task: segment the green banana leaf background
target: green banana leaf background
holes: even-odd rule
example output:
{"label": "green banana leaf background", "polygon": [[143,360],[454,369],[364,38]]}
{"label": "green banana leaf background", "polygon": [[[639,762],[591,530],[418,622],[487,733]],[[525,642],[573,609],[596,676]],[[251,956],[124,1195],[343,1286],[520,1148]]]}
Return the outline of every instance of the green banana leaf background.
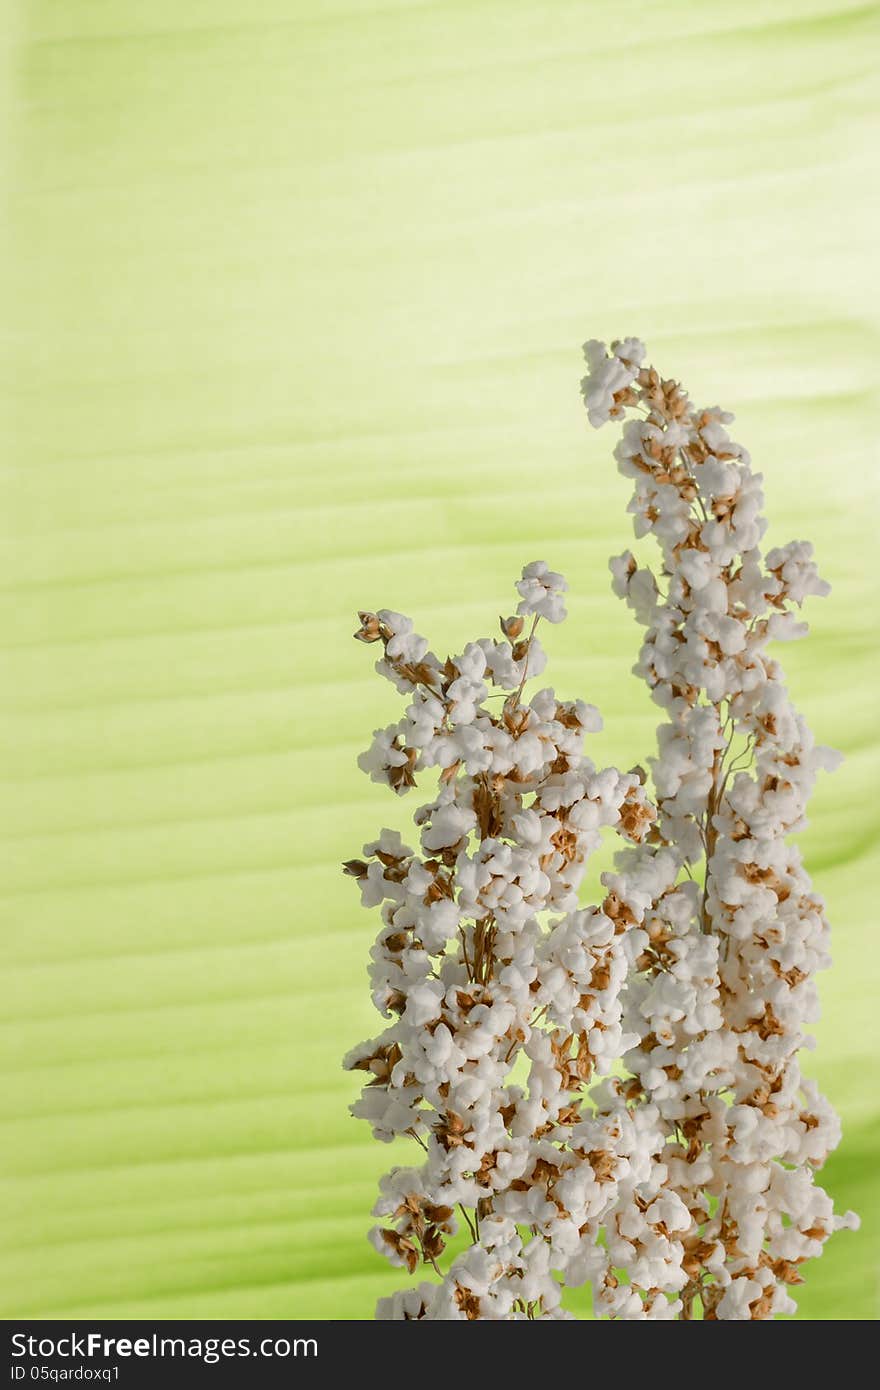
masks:
{"label": "green banana leaf background", "polygon": [[377,1029],[364,971],[376,922],[338,868],[384,825],[403,826],[414,805],[370,784],[354,763],[375,727],[397,717],[399,697],[372,672],[374,653],[351,641],[357,607],[402,608],[440,651],[494,630],[523,563],[543,557],[571,582],[570,621],[548,633],[549,682],[600,705],[607,721],[590,752],[626,768],[650,755],[657,712],[631,673],[640,631],[610,590],[606,559],[631,543],[627,485],[611,460],[612,434],[589,431],[577,390],[585,337],[644,336],[654,361],[706,404],[724,403],[765,478],[771,543],[811,537],[833,596],[812,604],[810,639],[781,651],[796,703],[846,763],[819,784],[803,846],[834,925],[835,968],[822,979],[823,1017],[809,1065],[844,1116],[844,1141],[824,1175],[841,1208],[858,1208],[863,1229],[835,1237],[799,1292],[804,1319],[873,1319],[879,1310],[877,829],[880,824],[877,635],[878,85],[880,6],[815,0],[263,0],[4,0],[0,38],[5,269],[2,626],[3,1313],[8,1317],[371,1318],[376,1297],[403,1282],[365,1242],[377,1176],[397,1155],[346,1113],[358,1084],[339,1067],[343,1051]]}

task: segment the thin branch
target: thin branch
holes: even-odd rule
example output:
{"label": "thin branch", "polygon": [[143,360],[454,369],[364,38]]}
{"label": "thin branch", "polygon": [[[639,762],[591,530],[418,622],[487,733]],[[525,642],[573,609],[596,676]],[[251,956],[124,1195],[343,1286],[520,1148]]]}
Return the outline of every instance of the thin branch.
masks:
{"label": "thin branch", "polygon": [[534,614],[532,623],[526,645],[526,649],[523,660],[523,675],[518,688],[515,694],[515,703],[519,704],[526,681],[528,677],[528,664],[531,646],[539,620],[539,614]]}
{"label": "thin branch", "polygon": [[464,1218],[471,1236],[472,1243],[476,1243],[478,1237],[473,1223],[471,1220],[468,1210],[463,1204],[459,1204],[459,1208]]}

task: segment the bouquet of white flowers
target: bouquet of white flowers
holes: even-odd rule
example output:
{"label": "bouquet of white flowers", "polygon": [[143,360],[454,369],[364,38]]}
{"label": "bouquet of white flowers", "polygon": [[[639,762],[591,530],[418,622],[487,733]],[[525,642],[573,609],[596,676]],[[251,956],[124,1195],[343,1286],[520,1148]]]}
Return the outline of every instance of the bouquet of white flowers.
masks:
{"label": "bouquet of white flowers", "polygon": [[[795,1311],[788,1289],[834,1228],[858,1224],[851,1213],[839,1218],[812,1175],[840,1138],[836,1114],[799,1070],[797,1056],[816,1011],[815,972],[829,963],[824,909],[788,836],[800,828],[816,770],[835,765],[791,705],[769,643],[806,633],[794,611],[807,595],[827,593],[804,541],[762,554],[761,480],[725,429],[732,417],[716,408],[696,410],[678,384],[643,366],[644,346],[631,338],[611,345],[587,342],[583,392],[591,424],[625,421],[615,458],[632,480],[636,536],[655,535],[661,551],[656,573],[627,552],[611,562],[613,585],[647,631],[636,668],[663,712],[651,769],[653,802],[642,771],[598,770],[582,751],[585,735],[601,727],[597,710],[544,689],[525,702],[523,688],[546,664],[535,628],[564,619],[565,581],[540,561],[523,570],[516,614],[501,621],[501,640],[481,639],[442,663],[397,612],[362,613],[358,639],[384,647],[377,669],[409,700],[402,719],[377,733],[360,766],[401,795],[437,768],[437,794],[414,813],[419,852],[388,830],[345,866],[383,921],[371,964],[373,1000],[389,1027],[348,1054],[346,1065],[370,1074],[353,1114],[368,1119],[380,1140],[410,1135],[424,1150],[419,1166],[393,1169],[383,1180],[371,1240],[392,1263],[439,1276],[379,1301],[379,1318],[559,1319],[564,1288],[591,1282],[595,1312],[614,1318],[757,1320]],[[597,906],[581,906],[577,890],[605,826],[626,841]],[[439,1261],[461,1215],[470,1241],[444,1270]]]}

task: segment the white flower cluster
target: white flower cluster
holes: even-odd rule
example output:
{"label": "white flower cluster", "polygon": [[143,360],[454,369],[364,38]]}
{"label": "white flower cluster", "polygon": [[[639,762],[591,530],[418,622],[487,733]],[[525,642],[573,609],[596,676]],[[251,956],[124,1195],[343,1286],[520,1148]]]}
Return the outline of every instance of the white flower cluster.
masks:
{"label": "white flower cluster", "polygon": [[630,923],[623,939],[630,971],[623,993],[625,1029],[640,1039],[623,1057],[632,1080],[611,1086],[654,1126],[652,1171],[631,1199],[609,1214],[606,1248],[593,1254],[597,1307],[618,1318],[666,1317],[759,1320],[796,1310],[788,1289],[802,1281],[800,1269],[836,1228],[858,1224],[852,1213],[839,1218],[813,1176],[840,1138],[835,1112],[799,1070],[797,1051],[812,1042],[804,1030],[818,1015],[814,973],[829,964],[824,909],[788,836],[801,828],[817,769],[834,767],[834,754],[815,745],[808,727],[790,703],[780,666],[766,650],[771,639],[790,640],[807,632],[795,611],[809,594],[826,594],[806,542],[793,542],[762,557],[761,479],[725,428],[733,417],[717,408],[696,409],[678,384],[643,366],[645,347],[631,339],[611,346],[589,341],[583,395],[593,424],[627,416],[615,455],[621,472],[632,480],[635,536],[654,535],[661,551],[658,572],[640,566],[630,551],[611,562],[614,591],[625,598],[646,631],[637,667],[664,715],[652,768],[659,820],[650,842],[619,855],[617,874],[607,879]]}
{"label": "white flower cluster", "polygon": [[[769,644],[806,633],[797,613],[806,597],[827,593],[805,541],[762,552],[761,482],[719,408],[696,409],[679,385],[645,366],[645,346],[629,338],[610,347],[589,341],[583,393],[591,423],[622,422],[616,459],[633,486],[635,536],[655,536],[661,560],[653,571],[628,551],[611,562],[614,591],[629,604],[646,632],[636,668],[663,713],[651,768],[656,805],[647,799],[645,772],[598,771],[582,752],[584,735],[601,727],[595,708],[542,690],[525,703],[524,683],[545,668],[535,626],[564,619],[565,581],[539,562],[523,570],[517,614],[501,621],[502,640],[481,639],[442,663],[397,612],[362,613],[358,639],[384,646],[377,668],[409,702],[401,720],[378,733],[359,765],[375,780],[405,794],[429,769],[437,769],[437,796],[416,810],[417,850],[388,830],[345,866],[383,920],[370,966],[374,1000],[389,1026],[347,1055],[346,1065],[369,1075],[354,1112],[384,1141],[411,1135],[425,1152],[421,1166],[392,1169],[382,1182],[371,1241],[393,1264],[437,1275],[379,1302],[379,1318],[448,1320],[561,1318],[563,1288],[591,1283],[596,1315],[625,1320],[764,1320],[796,1310],[790,1291],[833,1230],[858,1223],[851,1212],[840,1218],[813,1177],[840,1138],[837,1117],[797,1064],[817,1011],[815,972],[828,965],[828,924],[790,835],[802,828],[816,771],[836,764],[793,707]],[[582,907],[578,894],[589,856],[609,826],[625,840],[599,906]],[[456,1233],[458,1254],[441,1269],[440,1258]]]}
{"label": "white flower cluster", "polygon": [[[565,581],[541,562],[523,570],[517,614],[501,621],[502,640],[482,639],[441,663],[400,613],[362,613],[358,639],[384,645],[377,667],[409,701],[402,719],[378,733],[359,765],[374,779],[403,794],[429,769],[439,769],[437,797],[417,809],[418,851],[387,829],[345,868],[360,884],[363,904],[380,909],[382,924],[371,958],[373,1001],[390,1026],[348,1054],[346,1066],[370,1075],[353,1113],[368,1120],[379,1140],[412,1135],[426,1152],[421,1167],[393,1168],[383,1181],[371,1241],[394,1264],[412,1271],[425,1264],[441,1277],[380,1302],[379,1317],[453,1320],[559,1318],[562,1277],[573,1260],[583,1280],[604,1212],[650,1170],[654,1129],[622,1103],[597,1119],[586,1104],[585,1086],[639,1039],[622,1032],[620,993],[627,971],[621,901],[612,893],[602,908],[580,909],[577,892],[603,827],[615,827],[635,845],[650,832],[655,816],[638,774],[596,769],[582,751],[585,735],[602,726],[597,710],[581,701],[560,701],[549,688],[523,701],[523,684],[546,664],[535,631],[539,620],[563,620]],[[471,1241],[442,1275],[438,1261],[456,1227],[459,1209]]]}

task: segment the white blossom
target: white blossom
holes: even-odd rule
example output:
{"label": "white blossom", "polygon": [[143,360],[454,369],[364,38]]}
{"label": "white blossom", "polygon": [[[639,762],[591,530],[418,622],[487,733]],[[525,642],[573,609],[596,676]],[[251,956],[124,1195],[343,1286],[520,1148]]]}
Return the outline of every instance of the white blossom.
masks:
{"label": "white blossom", "polygon": [[567,591],[568,586],[563,576],[550,570],[544,561],[538,561],[526,566],[516,587],[521,597],[517,610],[518,615],[531,615],[544,618],[553,624],[564,620],[566,612],[562,595]]}

